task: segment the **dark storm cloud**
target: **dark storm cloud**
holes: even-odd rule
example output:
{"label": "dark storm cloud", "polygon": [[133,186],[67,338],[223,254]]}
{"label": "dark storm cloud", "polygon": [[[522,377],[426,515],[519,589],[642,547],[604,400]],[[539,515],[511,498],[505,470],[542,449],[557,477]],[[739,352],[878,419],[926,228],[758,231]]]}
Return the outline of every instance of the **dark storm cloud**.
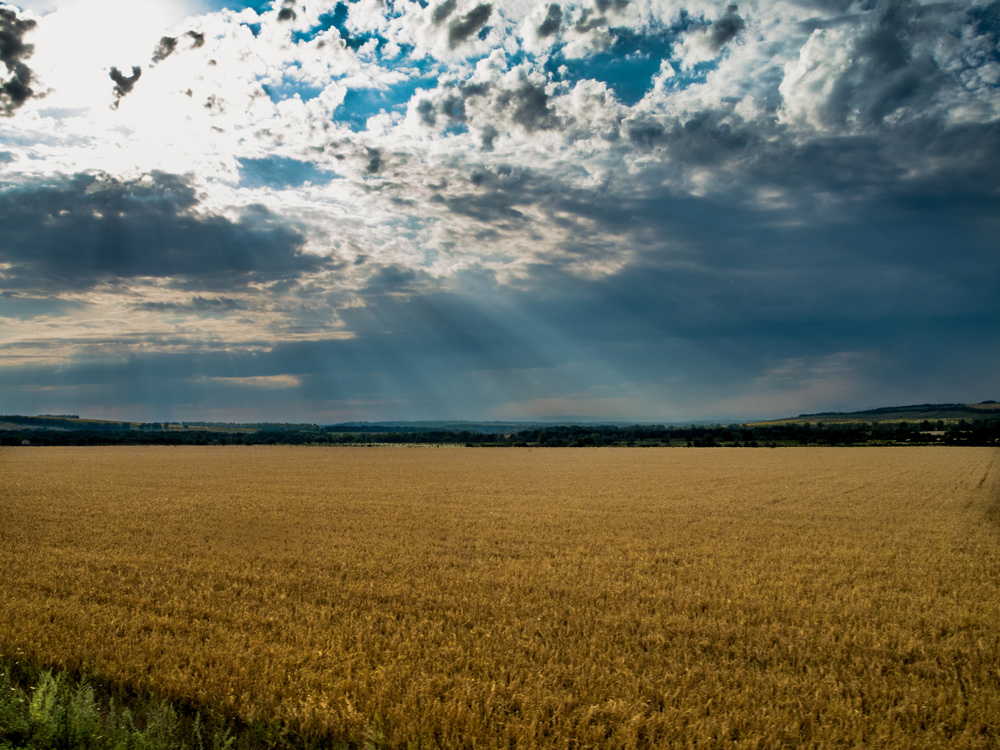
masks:
{"label": "dark storm cloud", "polygon": [[8,78],[0,86],[0,114],[9,115],[25,103],[34,93],[30,86],[33,75],[31,69],[25,64],[24,59],[29,58],[33,52],[33,45],[24,43],[23,36],[37,25],[34,20],[20,18],[12,8],[0,7],[0,62],[4,63]]}
{"label": "dark storm cloud", "polygon": [[490,152],[494,150],[494,143],[500,132],[492,125],[487,124],[482,128],[481,135],[481,149],[486,152]]}
{"label": "dark storm cloud", "polygon": [[436,119],[435,106],[433,102],[429,100],[421,100],[417,106],[417,112],[421,120],[426,126],[431,127],[436,126]]}
{"label": "dark storm cloud", "polygon": [[366,172],[370,174],[378,174],[381,170],[384,164],[381,149],[377,148],[367,148],[368,160]]}
{"label": "dark storm cloud", "polygon": [[122,98],[132,91],[135,85],[141,76],[141,68],[138,66],[133,66],[131,76],[127,76],[116,67],[112,67],[109,76],[116,84],[114,89],[115,99],[113,107],[117,108]]}
{"label": "dark storm cloud", "polygon": [[461,17],[450,24],[448,34],[449,46],[453,49],[471,37],[486,24],[492,13],[492,4],[480,4]]}
{"label": "dark storm cloud", "polygon": [[556,2],[549,5],[546,16],[542,23],[536,28],[537,34],[541,37],[547,37],[557,33],[561,27],[563,16],[561,7]]}
{"label": "dark storm cloud", "polygon": [[278,21],[289,21],[297,19],[297,15],[294,10],[295,0],[283,0],[282,7],[279,12],[277,17]]}
{"label": "dark storm cloud", "polygon": [[485,95],[489,93],[490,87],[488,83],[465,83],[460,86],[460,90],[463,97],[467,99]]}
{"label": "dark storm cloud", "polygon": [[86,174],[40,184],[25,184],[0,191],[0,262],[10,266],[1,272],[5,288],[44,291],[80,290],[142,277],[161,278],[180,288],[205,289],[243,288],[248,284],[293,280],[323,267],[324,260],[301,253],[302,235],[262,206],[249,207],[237,221],[195,212],[199,202],[194,190],[183,177],[155,172],[145,180],[121,181]]}
{"label": "dark storm cloud", "polygon": [[[948,332],[955,325],[968,340],[969,354],[982,364],[997,358],[977,356],[990,346],[1000,312],[994,281],[1000,273],[994,238],[1000,226],[1000,199],[988,180],[1000,158],[999,142],[982,131],[935,138],[914,133],[909,145],[854,144],[865,152],[849,167],[837,165],[852,148],[836,144],[745,164],[740,174],[748,183],[782,185],[797,197],[786,207],[760,206],[739,186],[709,198],[678,194],[654,175],[635,178],[635,190],[619,189],[613,201],[592,191],[574,190],[538,172],[503,182],[502,175],[476,174],[473,190],[447,202],[453,211],[491,227],[511,224],[508,212],[529,205],[538,213],[586,219],[560,223],[567,232],[560,246],[524,268],[515,289],[498,289],[496,296],[528,321],[539,321],[585,351],[601,351],[600,362],[616,362],[633,382],[656,383],[675,376],[688,394],[703,387],[726,389],[764,377],[783,360],[799,357],[820,369],[839,361],[843,352],[869,352],[872,362],[857,362],[857,378],[877,377],[881,383],[930,367],[916,343],[923,338],[956,353],[966,347],[951,344]],[[901,184],[893,175],[892,164],[908,150],[932,160],[962,153],[962,144],[979,143],[975,151],[947,172]],[[585,279],[576,266],[609,258],[621,247],[629,248],[633,259],[619,270]],[[988,378],[964,372],[948,385],[975,392]],[[890,365],[881,359],[881,351],[900,351]],[[473,293],[486,302],[490,295],[480,287]],[[364,314],[384,315],[385,305]],[[593,242],[593,235],[618,238]],[[891,368],[891,374],[867,368]]]}
{"label": "dark storm cloud", "polygon": [[152,56],[152,62],[155,63],[161,62],[171,55],[176,49],[178,42],[178,38],[163,36],[160,41]]}
{"label": "dark storm cloud", "polygon": [[[409,293],[414,291],[416,282],[418,281],[418,272],[413,269],[393,265],[379,268],[367,281],[362,291],[363,296],[368,297],[374,295]],[[426,273],[420,273],[419,277],[422,281],[430,278]]]}
{"label": "dark storm cloud", "polygon": [[745,23],[738,13],[738,5],[732,4],[727,7],[725,13],[709,27],[708,34],[709,47],[714,52],[718,52],[726,44],[736,37],[739,33],[745,29]]}
{"label": "dark storm cloud", "polygon": [[628,5],[631,0],[597,0],[595,4],[597,8],[601,13],[605,13],[613,7],[615,11],[622,12]]}
{"label": "dark storm cloud", "polygon": [[421,122],[428,127],[432,128],[437,125],[439,115],[447,119],[448,126],[464,125],[468,120],[466,108],[466,96],[461,88],[444,94],[439,101],[424,99],[417,103],[416,112]]}
{"label": "dark storm cloud", "polygon": [[[953,73],[942,69],[934,55],[934,48],[944,41],[941,31],[954,25],[948,18],[955,16],[955,7],[950,5],[922,6],[908,0],[883,0],[869,13],[854,22],[861,24],[861,32],[853,38],[849,67],[837,74],[827,98],[816,106],[819,119],[828,126],[842,126],[853,120],[867,126],[877,126],[891,115],[909,112],[916,116],[925,116],[937,95],[959,84]],[[972,69],[983,63],[967,53],[963,62]]]}
{"label": "dark storm cloud", "polygon": [[608,19],[602,15],[596,15],[588,8],[583,11],[580,18],[574,26],[575,30],[581,33],[585,33],[608,26]]}
{"label": "dark storm cloud", "polygon": [[497,98],[498,105],[502,108],[510,110],[512,120],[529,132],[553,128],[559,124],[554,112],[549,108],[549,98],[546,92],[544,84],[538,84],[524,79],[518,89],[504,91]]}
{"label": "dark storm cloud", "polygon": [[459,123],[463,123],[467,121],[467,115],[465,107],[465,100],[461,95],[452,94],[445,97],[442,101],[440,107],[440,112],[447,117],[451,124]]}
{"label": "dark storm cloud", "polygon": [[192,39],[192,48],[196,49],[202,47],[205,42],[205,34],[201,32],[192,31],[186,32],[186,35]]}
{"label": "dark storm cloud", "polygon": [[751,151],[751,146],[766,150],[765,136],[752,126],[732,119],[726,111],[703,110],[683,122],[646,116],[626,121],[624,129],[627,140],[640,151],[649,151],[659,147],[668,149],[681,163],[691,165],[704,165],[717,164],[734,158],[757,158],[760,152]]}
{"label": "dark storm cloud", "polygon": [[509,166],[501,165],[492,169],[475,169],[469,177],[469,191],[464,193],[456,193],[441,199],[452,213],[481,222],[491,229],[516,229],[527,225],[529,218],[518,208],[546,203],[545,190],[553,187],[553,182],[536,178],[532,173],[525,171],[514,172]]}
{"label": "dark storm cloud", "polygon": [[[539,265],[523,278],[538,293],[585,283],[569,279],[578,263],[613,262],[621,248],[628,248],[632,258],[625,269],[592,284],[624,289],[618,300],[638,309],[637,316],[673,331],[726,327],[736,336],[741,326],[768,327],[796,317],[848,328],[861,320],[883,332],[891,329],[894,320],[942,319],[957,315],[997,315],[999,305],[994,281],[1000,274],[995,238],[1000,232],[1000,195],[995,182],[1000,169],[1000,123],[944,128],[932,121],[881,133],[774,146],[774,134],[726,119],[723,113],[704,113],[683,123],[648,119],[628,123],[627,138],[648,148],[664,148],[664,158],[608,191],[575,189],[542,172],[474,171],[464,194],[453,188],[442,201],[454,214],[481,223],[483,230],[520,230],[522,243],[536,227],[561,227],[563,239],[539,257]],[[673,188],[681,167],[708,168],[727,174],[704,198],[688,195]],[[634,285],[653,279],[662,297],[649,297],[655,309],[644,307]],[[760,189],[781,197],[774,203],[758,198]],[[595,242],[594,236],[618,238]]]}
{"label": "dark storm cloud", "polygon": [[444,2],[440,3],[434,10],[432,14],[432,20],[435,25],[440,26],[453,13],[457,6],[457,0],[444,0]]}

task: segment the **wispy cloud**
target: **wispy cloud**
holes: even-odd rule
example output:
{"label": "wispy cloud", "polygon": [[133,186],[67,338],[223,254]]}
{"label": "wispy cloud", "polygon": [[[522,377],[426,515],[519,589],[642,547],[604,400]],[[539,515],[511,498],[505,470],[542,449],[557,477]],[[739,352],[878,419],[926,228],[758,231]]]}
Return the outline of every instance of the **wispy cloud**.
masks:
{"label": "wispy cloud", "polygon": [[272,376],[240,377],[225,377],[201,378],[197,381],[237,388],[245,388],[271,390],[293,389],[301,386],[301,379],[293,375],[276,375]]}

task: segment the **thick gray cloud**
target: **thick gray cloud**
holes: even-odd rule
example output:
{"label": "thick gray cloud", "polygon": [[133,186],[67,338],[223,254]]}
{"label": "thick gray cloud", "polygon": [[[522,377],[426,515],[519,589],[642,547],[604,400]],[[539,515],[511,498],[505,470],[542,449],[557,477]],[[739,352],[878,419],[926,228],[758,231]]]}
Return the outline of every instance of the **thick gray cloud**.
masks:
{"label": "thick gray cloud", "polygon": [[483,127],[481,134],[481,149],[486,152],[494,151],[494,142],[500,135],[498,130],[492,125],[488,124]]}
{"label": "thick gray cloud", "polygon": [[604,16],[599,14],[595,14],[590,8],[585,8],[574,27],[577,32],[585,33],[604,28],[609,25],[608,19]]}
{"label": "thick gray cloud", "polygon": [[432,13],[432,20],[435,25],[441,25],[454,12],[457,7],[457,0],[445,0],[436,7]]}
{"label": "thick gray cloud", "polygon": [[488,21],[492,13],[493,8],[492,4],[484,3],[477,6],[460,18],[456,19],[449,25],[448,36],[449,46],[454,49],[478,32]]}
{"label": "thick gray cloud", "polygon": [[733,39],[745,28],[745,23],[738,13],[738,5],[732,4],[727,7],[725,13],[710,26],[708,33],[708,41],[711,49],[716,52]]}
{"label": "thick gray cloud", "polygon": [[429,100],[423,100],[417,104],[417,112],[422,122],[429,127],[432,127],[436,125],[436,113],[434,103]]}
{"label": "thick gray cloud", "polygon": [[173,53],[177,46],[179,40],[175,37],[171,37],[163,36],[160,41],[152,56],[152,62],[157,63],[163,61]]}
{"label": "thick gray cloud", "polygon": [[294,9],[295,5],[295,0],[283,0],[281,9],[280,9],[277,17],[278,21],[289,21],[297,19],[297,15]]}
{"label": "thick gray cloud", "polygon": [[991,109],[997,80],[996,3],[971,7],[945,3],[925,5],[907,0],[881,0],[875,7],[860,14],[853,9],[814,28],[796,63],[789,67],[780,88],[785,111],[791,121],[832,129],[876,128],[909,120],[947,119],[957,111],[967,108],[981,118]]}
{"label": "thick gray cloud", "polygon": [[497,96],[497,103],[501,109],[509,110],[512,120],[529,132],[557,127],[558,121],[553,111],[549,105],[549,98],[544,85],[527,80],[523,80],[518,88],[504,91]]}
{"label": "thick gray cloud", "polygon": [[24,35],[36,26],[35,20],[20,18],[13,8],[0,7],[0,60],[5,66],[8,76],[0,85],[0,113],[8,115],[25,103],[34,93],[30,85],[33,75],[31,70],[24,61],[32,55],[33,45],[24,42]]}
{"label": "thick gray cloud", "polygon": [[381,149],[375,148],[368,148],[367,150],[368,160],[366,168],[366,172],[369,174],[378,174],[382,169],[384,162]]}
{"label": "thick gray cloud", "polygon": [[877,124],[899,108],[927,97],[943,83],[942,74],[928,50],[916,50],[914,37],[923,32],[918,26],[921,8],[909,0],[883,0],[855,44],[851,67],[838,81],[824,111],[826,121],[835,124],[843,124],[853,111],[857,111],[865,123]]}
{"label": "thick gray cloud", "polygon": [[301,253],[302,236],[264,207],[249,208],[238,221],[194,212],[199,203],[194,190],[183,177],[156,173],[143,180],[123,181],[89,175],[9,187],[0,192],[0,262],[10,265],[1,272],[5,289],[48,291],[82,290],[147,277],[166,279],[175,287],[198,289],[238,289],[250,284],[292,280],[322,268],[325,260]]}
{"label": "thick gray cloud", "polygon": [[122,98],[131,92],[141,76],[141,66],[133,66],[131,76],[127,76],[116,67],[112,67],[109,76],[115,83],[114,93],[115,99],[113,107],[117,108]]}
{"label": "thick gray cloud", "polygon": [[609,9],[613,9],[618,12],[621,12],[625,10],[629,4],[630,0],[596,0],[595,4],[598,10],[602,13],[606,13]]}
{"label": "thick gray cloud", "polygon": [[556,2],[549,5],[545,19],[541,23],[536,30],[539,37],[546,37],[551,36],[557,33],[561,27],[563,16],[561,7]]}
{"label": "thick gray cloud", "polygon": [[464,96],[452,94],[445,97],[442,101],[440,107],[441,113],[446,116],[451,124],[466,122],[467,118]]}

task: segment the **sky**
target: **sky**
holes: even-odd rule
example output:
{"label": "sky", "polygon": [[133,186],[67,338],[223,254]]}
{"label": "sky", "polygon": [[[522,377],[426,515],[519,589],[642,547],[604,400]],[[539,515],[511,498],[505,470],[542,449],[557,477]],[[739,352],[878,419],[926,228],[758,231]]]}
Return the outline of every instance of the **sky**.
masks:
{"label": "sky", "polygon": [[74,414],[103,419],[248,421],[477,420],[733,421],[914,403],[975,402],[1000,396],[1000,1],[798,0],[730,3],[699,0],[414,0],[182,0],[25,0],[0,6],[0,414]]}

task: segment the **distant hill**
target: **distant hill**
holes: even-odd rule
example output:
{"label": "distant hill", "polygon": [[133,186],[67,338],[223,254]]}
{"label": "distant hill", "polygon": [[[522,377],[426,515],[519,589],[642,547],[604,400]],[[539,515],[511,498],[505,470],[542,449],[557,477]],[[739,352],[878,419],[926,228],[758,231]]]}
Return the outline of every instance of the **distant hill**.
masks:
{"label": "distant hill", "polygon": [[860,422],[888,422],[955,421],[959,420],[974,421],[1000,418],[1000,404],[995,401],[985,401],[975,404],[962,404],[950,403],[884,407],[854,412],[825,412],[799,415],[794,417],[755,423],[764,424],[797,423],[806,422],[830,424]]}

